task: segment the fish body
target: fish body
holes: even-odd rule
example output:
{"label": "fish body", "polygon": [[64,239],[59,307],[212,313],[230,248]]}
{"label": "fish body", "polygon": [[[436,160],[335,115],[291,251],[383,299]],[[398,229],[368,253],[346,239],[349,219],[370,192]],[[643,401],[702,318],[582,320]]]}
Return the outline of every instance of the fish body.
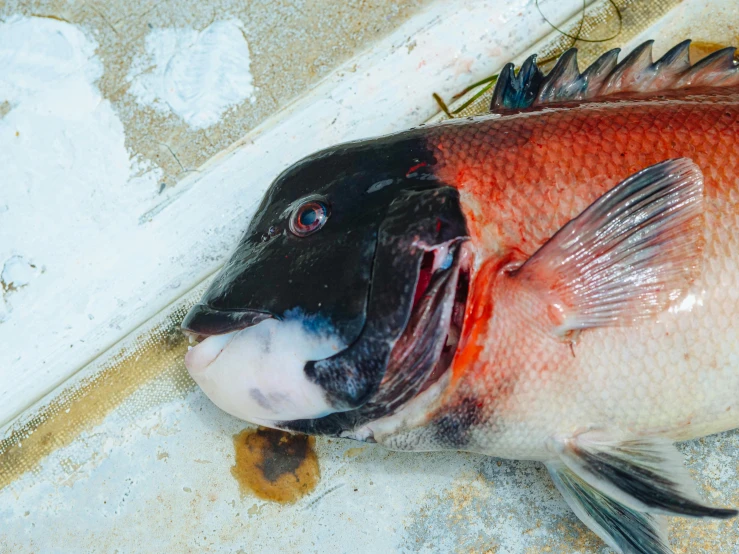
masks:
{"label": "fish body", "polygon": [[691,66],[686,40],[652,63],[651,43],[643,44],[618,63],[618,51],[607,52],[581,74],[572,49],[545,76],[530,57],[516,73],[509,63],[498,79],[489,114],[326,149],[300,161],[277,177],[230,259],[183,323],[183,329],[199,343],[186,356],[187,369],[210,398],[229,413],[255,423],[288,430],[365,440],[400,450],[463,450],[501,457],[542,461],[573,511],[612,548],[623,553],[670,553],[662,515],[728,519],[738,512],[702,503],[672,442],[739,427],[739,68],[727,48]]}
{"label": "fish body", "polygon": [[[682,440],[739,427],[739,118],[739,87],[719,96],[691,91],[661,100],[608,102],[479,120],[436,127],[427,141],[437,160],[435,175],[458,189],[471,236],[469,243],[476,267],[471,279],[468,324],[453,367],[451,383],[419,429],[387,435],[375,433],[373,438],[395,448],[408,448],[411,437],[430,434],[419,447],[460,446],[460,437],[435,436],[434,417],[448,424],[450,417],[477,422],[467,430],[466,448],[502,457],[547,459],[546,437],[578,430],[585,423],[596,426],[618,425],[625,434],[652,434]],[[662,161],[688,156],[703,171],[704,211],[699,240],[701,271],[677,298],[660,313],[636,324],[596,327],[568,341],[554,334],[544,301],[523,304],[517,279],[505,276],[534,255],[558,230],[625,178]]]}

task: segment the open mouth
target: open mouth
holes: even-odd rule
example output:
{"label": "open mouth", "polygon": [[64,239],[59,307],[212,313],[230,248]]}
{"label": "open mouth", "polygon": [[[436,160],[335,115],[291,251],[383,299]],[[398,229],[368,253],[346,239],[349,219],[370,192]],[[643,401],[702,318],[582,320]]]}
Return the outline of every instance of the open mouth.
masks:
{"label": "open mouth", "polygon": [[470,260],[463,242],[453,241],[429,249],[424,253],[414,295],[414,301],[409,322],[392,350],[387,369],[376,395],[366,408],[365,413],[370,420],[391,414],[404,404],[436,383],[449,369],[456,353],[462,331],[469,286]]}

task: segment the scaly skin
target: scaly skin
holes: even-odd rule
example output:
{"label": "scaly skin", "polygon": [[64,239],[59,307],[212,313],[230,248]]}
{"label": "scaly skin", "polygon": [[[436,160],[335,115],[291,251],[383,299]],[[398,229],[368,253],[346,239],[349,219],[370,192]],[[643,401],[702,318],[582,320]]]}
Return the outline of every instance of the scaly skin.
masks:
{"label": "scaly skin", "polygon": [[[682,441],[739,426],[739,89],[689,91],[656,101],[616,101],[550,109],[533,113],[448,124],[435,128],[427,143],[437,156],[436,176],[459,189],[471,232],[470,248],[475,260],[462,344],[454,361],[452,378],[427,415],[421,417],[417,402],[406,407],[401,425],[377,426],[374,438],[392,448],[422,450],[455,447],[501,457],[544,460],[551,457],[545,446],[549,437],[571,435],[590,427],[605,428],[617,436],[659,435]],[[573,343],[554,336],[546,306],[505,271],[525,261],[566,223],[625,178],[655,163],[680,156],[692,159],[704,173],[705,239],[700,273],[685,297],[662,313],[635,325],[584,330]]]}

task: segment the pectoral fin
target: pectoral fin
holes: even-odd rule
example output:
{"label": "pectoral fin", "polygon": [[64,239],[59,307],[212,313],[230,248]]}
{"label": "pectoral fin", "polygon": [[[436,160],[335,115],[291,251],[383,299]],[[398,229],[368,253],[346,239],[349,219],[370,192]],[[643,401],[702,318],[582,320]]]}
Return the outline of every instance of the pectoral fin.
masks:
{"label": "pectoral fin", "polygon": [[561,492],[567,503],[579,518],[608,545],[621,554],[671,554],[672,550],[668,547],[664,518],[633,510],[601,493],[580,478],[559,461],[546,464],[556,488]]}
{"label": "pectoral fin", "polygon": [[561,316],[555,323],[555,332],[561,334],[593,327],[628,324],[660,312],[683,297],[699,272],[703,242],[703,176],[697,165],[686,157],[659,163],[634,174],[617,185],[562,228],[516,272],[515,276],[523,284],[540,295]]}
{"label": "pectoral fin", "polygon": [[570,438],[549,441],[548,448],[557,459],[546,464],[557,487],[578,516],[585,523],[611,546],[624,553],[660,553],[669,552],[659,515],[674,515],[724,519],[734,517],[739,513],[735,510],[707,506],[700,501],[678,452],[669,441],[651,438],[619,442],[607,440],[602,433],[589,432]]}

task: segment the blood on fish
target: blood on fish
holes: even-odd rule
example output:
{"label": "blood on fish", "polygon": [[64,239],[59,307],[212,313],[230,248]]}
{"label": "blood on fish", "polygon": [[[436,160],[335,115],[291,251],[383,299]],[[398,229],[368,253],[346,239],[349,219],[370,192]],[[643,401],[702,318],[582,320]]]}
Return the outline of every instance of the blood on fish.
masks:
{"label": "blood on fish", "polygon": [[489,293],[492,289],[499,267],[497,260],[488,260],[478,271],[474,285],[471,289],[466,308],[465,320],[466,324],[452,366],[453,381],[457,381],[469,373],[469,369],[474,366],[479,359],[484,348],[484,340],[487,330],[487,324],[492,317],[493,311],[493,304],[490,300]]}
{"label": "blood on fish", "polygon": [[434,252],[429,252],[425,254],[423,258],[413,301],[414,307],[427,290],[433,274]]}
{"label": "blood on fish", "polygon": [[406,176],[407,177],[411,175],[421,168],[428,166],[427,162],[422,162],[415,165],[414,165],[407,171]]}

